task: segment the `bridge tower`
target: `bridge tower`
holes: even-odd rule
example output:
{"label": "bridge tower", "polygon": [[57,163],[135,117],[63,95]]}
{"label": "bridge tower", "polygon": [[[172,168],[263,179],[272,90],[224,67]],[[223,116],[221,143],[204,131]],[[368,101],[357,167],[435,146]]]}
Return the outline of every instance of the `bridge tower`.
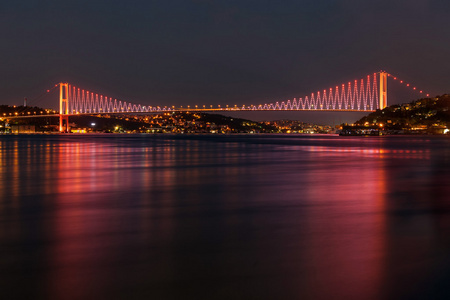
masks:
{"label": "bridge tower", "polygon": [[380,71],[380,82],[379,101],[379,108],[380,110],[384,109],[387,105],[387,72],[383,71]]}
{"label": "bridge tower", "polygon": [[60,127],[60,132],[69,132],[69,108],[68,97],[69,93],[68,89],[68,83],[60,83]]}

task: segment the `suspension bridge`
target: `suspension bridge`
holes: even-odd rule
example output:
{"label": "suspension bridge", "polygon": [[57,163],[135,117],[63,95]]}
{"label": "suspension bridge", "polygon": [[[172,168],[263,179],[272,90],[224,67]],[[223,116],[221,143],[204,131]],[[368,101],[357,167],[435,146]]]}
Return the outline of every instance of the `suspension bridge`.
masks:
{"label": "suspension bridge", "polygon": [[[184,112],[188,111],[205,112],[236,111],[326,111],[349,112],[370,112],[380,109],[384,109],[387,105],[387,82],[388,76],[397,81],[397,78],[385,71],[379,71],[357,80],[352,81],[313,93],[304,97],[256,105],[229,106],[211,105],[178,107],[172,106],[154,106],[137,104],[119,100],[79,88],[68,83],[60,83],[54,86],[59,88],[59,113],[52,116],[59,116],[59,128],[61,132],[69,132],[69,116],[74,115],[107,114],[140,113]],[[402,80],[398,80],[401,84],[410,85]],[[416,91],[417,87],[410,87]],[[417,92],[424,93],[421,90]]]}

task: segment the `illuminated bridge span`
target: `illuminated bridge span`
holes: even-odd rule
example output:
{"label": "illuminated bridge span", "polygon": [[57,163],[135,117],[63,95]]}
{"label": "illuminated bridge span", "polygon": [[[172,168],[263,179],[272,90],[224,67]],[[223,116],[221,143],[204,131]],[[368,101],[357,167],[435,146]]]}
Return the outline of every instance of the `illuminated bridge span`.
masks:
{"label": "illuminated bridge span", "polygon": [[[101,95],[78,88],[67,83],[61,83],[61,100],[66,93],[68,96],[67,109],[70,114],[112,113],[129,112],[157,112],[172,111],[205,110],[209,111],[214,110],[321,110],[344,111],[372,111],[376,109],[385,107],[387,98],[386,89],[386,81],[387,73],[383,72],[379,72],[359,80],[331,88],[322,92],[313,93],[309,96],[301,98],[279,102],[256,105],[250,105],[236,106],[224,108],[210,106],[196,107],[178,108],[167,106],[146,106],[122,101]],[[378,94],[377,74],[380,74],[380,89]]]}
{"label": "illuminated bridge span", "polygon": [[355,80],[350,82],[326,89],[301,98],[294,98],[291,100],[255,105],[229,106],[223,107],[210,105],[209,107],[205,105],[198,107],[197,105],[184,107],[166,106],[148,106],[122,101],[81,89],[67,83],[60,83],[60,131],[69,131],[69,116],[77,114],[145,113],[183,111],[296,111],[373,111],[377,109],[384,109],[387,105],[387,78],[392,76],[394,80],[398,79],[384,71],[381,71],[367,76],[359,80]]}

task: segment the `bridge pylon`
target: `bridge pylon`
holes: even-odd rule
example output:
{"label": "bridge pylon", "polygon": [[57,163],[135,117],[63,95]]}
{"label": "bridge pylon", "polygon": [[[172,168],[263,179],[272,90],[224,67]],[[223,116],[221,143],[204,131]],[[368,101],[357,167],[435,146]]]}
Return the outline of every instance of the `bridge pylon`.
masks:
{"label": "bridge pylon", "polygon": [[60,123],[59,128],[60,132],[69,132],[70,128],[69,127],[69,105],[68,101],[69,93],[68,83],[60,83],[60,115]]}
{"label": "bridge pylon", "polygon": [[388,76],[387,72],[383,71],[380,71],[380,79],[379,102],[379,109],[382,110],[387,106],[387,76]]}

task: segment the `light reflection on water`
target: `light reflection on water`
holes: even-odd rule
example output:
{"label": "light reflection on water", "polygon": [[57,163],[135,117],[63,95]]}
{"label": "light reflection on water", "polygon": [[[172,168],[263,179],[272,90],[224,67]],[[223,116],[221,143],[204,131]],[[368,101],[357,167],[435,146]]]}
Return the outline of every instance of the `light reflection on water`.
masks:
{"label": "light reflection on water", "polygon": [[230,136],[63,135],[59,136],[0,136],[0,276],[4,295],[19,298],[89,299],[94,298],[220,298],[224,299],[273,298],[315,299],[448,298],[450,293],[446,287],[450,274],[450,205],[449,201],[450,143],[449,138],[425,137],[353,138],[280,135]]}

